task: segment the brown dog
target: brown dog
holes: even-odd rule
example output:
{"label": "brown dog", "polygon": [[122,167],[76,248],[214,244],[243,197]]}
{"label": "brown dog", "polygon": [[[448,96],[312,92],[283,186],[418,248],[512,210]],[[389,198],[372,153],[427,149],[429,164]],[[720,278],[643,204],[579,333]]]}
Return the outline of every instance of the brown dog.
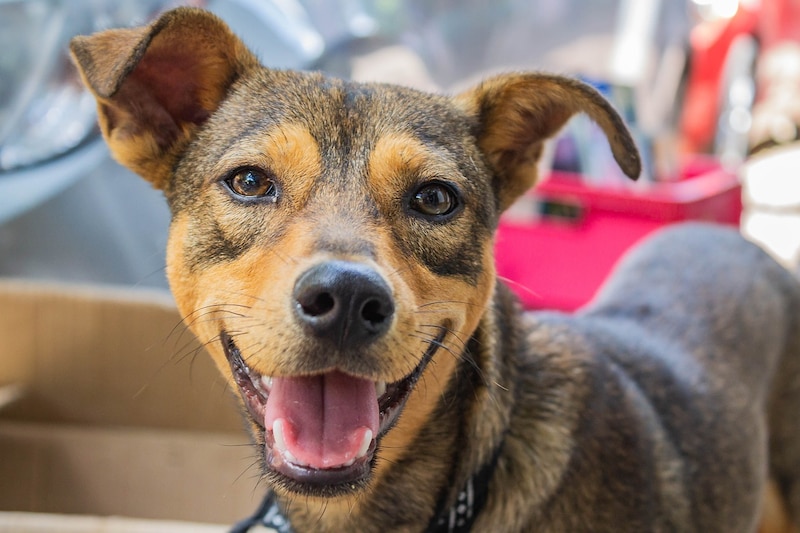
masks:
{"label": "brown dog", "polygon": [[577,112],[585,112],[601,126],[622,169],[631,177],[639,173],[639,157],[620,118],[596,92],[573,80],[538,74],[512,74],[494,78],[457,97],[436,96],[389,85],[351,83],[318,75],[263,68],[220,20],[200,10],[178,9],[143,28],[109,31],[72,41],[73,57],[98,101],[101,127],[116,158],[164,191],[173,213],[167,271],[180,310],[241,396],[268,483],[277,496],[279,508],[298,532],[492,531],[599,532],[754,532],[762,519],[766,489],[773,486],[796,522],[800,515],[800,288],[794,278],[733,231],[698,225],[665,232],[629,256],[596,302],[579,315],[522,314],[507,290],[495,281],[492,238],[500,213],[534,183],[542,143]]}

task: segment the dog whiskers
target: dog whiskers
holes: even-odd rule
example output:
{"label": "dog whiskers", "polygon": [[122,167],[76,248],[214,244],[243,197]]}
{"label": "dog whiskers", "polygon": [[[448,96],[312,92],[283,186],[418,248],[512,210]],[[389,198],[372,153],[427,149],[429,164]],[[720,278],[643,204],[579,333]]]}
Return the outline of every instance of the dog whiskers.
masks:
{"label": "dog whiskers", "polygon": [[464,305],[472,307],[481,307],[481,305],[469,302],[457,300],[436,300],[438,301],[433,301],[417,306],[417,310],[429,307],[438,305],[442,306],[453,305]]}
{"label": "dog whiskers", "polygon": [[[436,336],[432,335],[420,330],[415,330],[414,334],[409,334],[410,337],[421,339],[430,345],[434,345],[438,348],[446,350],[458,359],[462,358],[463,353],[456,351],[442,341],[439,341]],[[465,345],[450,328],[444,328],[448,336],[452,336],[456,342],[457,348],[461,350],[465,349]],[[437,328],[441,330],[442,326],[428,325],[422,325],[419,327]]]}
{"label": "dog whiskers", "polygon": [[542,295],[538,293],[530,288],[512,279],[498,275],[498,280],[502,281],[508,286],[522,291],[528,295],[533,297],[537,299],[542,299]]}
{"label": "dog whiskers", "polygon": [[[493,382],[488,379],[484,371],[467,350],[467,345],[454,330],[447,328],[448,336],[452,337],[457,341],[458,351],[451,348],[443,343],[437,343],[439,347],[443,349],[457,359],[465,361],[470,365],[486,388],[490,391],[493,390],[491,386]],[[422,331],[416,330],[416,335],[412,334],[409,336],[426,340],[425,335],[430,335]],[[441,328],[441,326],[424,324],[419,327],[432,328]],[[430,342],[436,341],[434,337]]]}
{"label": "dog whiskers", "polygon": [[[237,290],[220,288],[221,289],[216,289],[216,293],[222,293],[245,298],[259,302],[265,302],[265,299],[248,293]],[[250,306],[246,306],[243,304],[228,304],[231,305],[235,305],[245,307],[252,307]]]}
{"label": "dog whiskers", "polygon": [[[253,493],[255,496],[255,490],[257,489],[257,485],[263,477],[263,473],[259,469],[262,462],[261,458],[257,457],[252,457],[251,463],[246,466],[232,482],[234,484],[239,482],[246,474],[250,473],[247,479],[254,480],[256,481],[256,485],[253,489]],[[248,447],[251,451],[253,448],[252,444],[242,445]],[[253,472],[254,468],[256,472]]]}
{"label": "dog whiskers", "polygon": [[178,338],[178,343],[182,339],[184,334],[188,332],[193,325],[198,322],[200,318],[218,313],[226,312],[232,314],[237,314],[236,312],[228,309],[229,307],[236,308],[250,309],[250,306],[246,306],[241,304],[229,304],[212,304],[198,308],[182,318],[172,329],[165,340],[171,339],[180,328],[182,332]]}
{"label": "dog whiskers", "polygon": [[[467,346],[466,342],[462,339],[458,332],[450,328],[446,328],[447,334],[452,337],[456,341],[460,350],[465,350]],[[443,326],[432,324],[420,324],[419,327],[424,328],[428,328],[441,329]],[[418,331],[419,334],[423,332]]]}

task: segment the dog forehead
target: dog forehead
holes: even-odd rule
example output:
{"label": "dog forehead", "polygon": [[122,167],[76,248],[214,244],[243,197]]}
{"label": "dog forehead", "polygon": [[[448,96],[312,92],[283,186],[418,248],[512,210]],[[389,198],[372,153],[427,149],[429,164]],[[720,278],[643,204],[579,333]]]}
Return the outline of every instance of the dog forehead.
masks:
{"label": "dog forehead", "polygon": [[[382,136],[388,133],[403,132],[423,140],[445,145],[462,143],[469,132],[468,118],[452,104],[449,98],[394,85],[352,82],[326,76],[322,74],[264,69],[251,75],[238,84],[220,110],[227,122],[240,122],[241,135],[251,131],[265,131],[284,123],[304,126],[323,151],[353,151],[370,147]],[[237,131],[235,126],[227,131]]]}
{"label": "dog forehead", "polygon": [[[443,159],[462,162],[473,160],[465,153],[475,149],[469,118],[453,105],[449,98],[392,85],[349,82],[315,73],[262,69],[239,80],[225,100],[200,133],[179,167],[176,189],[195,188],[201,179],[210,180],[217,179],[236,167],[257,166],[263,161],[268,169],[309,182],[312,177],[316,185],[326,181],[351,187],[359,182],[367,186],[368,174],[379,169],[396,171],[401,169],[398,162],[411,154],[408,170],[416,171],[427,162],[437,164]],[[387,165],[374,165],[375,159],[383,160]],[[394,155],[387,148],[397,149]],[[180,172],[188,167],[192,172]]]}
{"label": "dog forehead", "polygon": [[[268,72],[258,77],[241,80],[200,132],[177,167],[174,188],[167,193],[174,214],[192,207],[194,242],[187,248],[191,264],[228,261],[241,256],[256,244],[263,248],[283,238],[291,228],[301,228],[303,237],[290,242],[350,255],[371,255],[377,241],[367,236],[383,235],[382,243],[392,241],[402,257],[415,258],[437,276],[455,276],[474,284],[486,267],[482,247],[465,252],[463,242],[488,242],[496,217],[490,182],[468,120],[447,98],[387,85],[353,84],[310,74]],[[406,208],[409,197],[425,182],[445,179],[459,191],[464,213],[449,224],[428,226],[409,219]],[[242,168],[261,168],[277,182],[280,193],[275,209],[256,202],[237,203],[218,185]],[[387,222],[376,234],[379,221]]]}

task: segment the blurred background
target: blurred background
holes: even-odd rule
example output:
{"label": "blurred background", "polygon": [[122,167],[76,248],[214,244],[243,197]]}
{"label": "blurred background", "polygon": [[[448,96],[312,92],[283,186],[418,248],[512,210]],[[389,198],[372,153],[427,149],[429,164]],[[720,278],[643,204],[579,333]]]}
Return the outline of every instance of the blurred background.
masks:
{"label": "blurred background", "polygon": [[[785,0],[275,0],[215,0],[184,2],[164,0],[0,0],[0,276],[165,288],[164,255],[169,214],[161,194],[111,160],[96,127],[93,99],[83,90],[68,57],[67,43],[73,35],[145,23],[163,10],[183,3],[205,7],[222,16],[269,67],[323,70],[337,76],[394,82],[451,93],[490,73],[512,69],[542,69],[580,77],[602,91],[628,120],[645,158],[645,175],[635,186],[625,182],[611,162],[604,138],[584,119],[575,119],[552,145],[543,164],[543,185],[516,204],[503,220],[498,238],[499,270],[531,307],[575,308],[587,300],[620,253],[643,235],[664,224],[691,218],[737,225],[789,265],[800,257],[800,157],[795,146],[800,118],[800,0]],[[541,249],[562,257],[566,263],[542,265]],[[594,261],[574,261],[589,252]]]}

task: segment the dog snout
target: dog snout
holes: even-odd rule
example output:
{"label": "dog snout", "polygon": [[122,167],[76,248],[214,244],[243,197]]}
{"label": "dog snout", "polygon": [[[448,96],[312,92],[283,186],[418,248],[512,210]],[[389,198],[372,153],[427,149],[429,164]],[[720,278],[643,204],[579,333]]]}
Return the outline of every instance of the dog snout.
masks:
{"label": "dog snout", "polygon": [[359,263],[343,261],[331,261],[314,266],[301,275],[296,282],[294,289],[295,311],[298,320],[309,333],[317,338],[331,342],[341,349],[350,349],[362,346],[377,339],[390,328],[395,310],[394,300],[389,286],[380,274],[368,266]]}

